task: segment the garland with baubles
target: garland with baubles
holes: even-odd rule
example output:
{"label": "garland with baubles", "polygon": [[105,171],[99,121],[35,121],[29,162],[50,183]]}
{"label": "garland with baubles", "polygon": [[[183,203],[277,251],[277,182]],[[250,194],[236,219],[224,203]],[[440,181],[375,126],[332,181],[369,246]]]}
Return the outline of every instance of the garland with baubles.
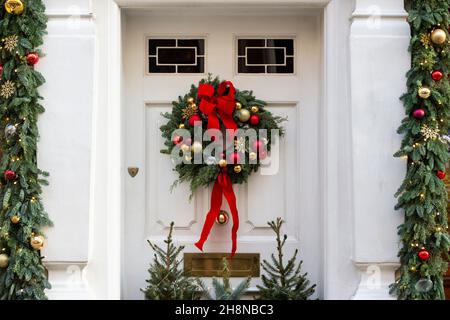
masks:
{"label": "garland with baubles", "polygon": [[450,109],[450,44],[449,40],[450,0],[416,0],[411,3],[408,20],[410,24],[412,34],[410,48],[412,56],[412,67],[407,76],[408,92],[402,97],[407,115],[399,129],[399,133],[404,135],[401,149],[395,156],[407,159],[408,165],[406,177],[396,195],[398,199],[397,209],[403,209],[405,213],[405,222],[399,228],[399,233],[402,243],[402,247],[399,253],[401,263],[400,276],[391,287],[391,291],[400,299],[445,299],[443,283],[443,275],[448,271],[448,264],[450,240],[448,233],[447,211],[448,197],[444,180],[446,176],[446,165],[450,159],[449,149]]}
{"label": "garland with baubles", "polygon": [[40,52],[37,48],[43,44],[43,37],[46,33],[47,18],[42,0],[2,0],[0,12],[0,120],[4,130],[4,134],[0,141],[1,156],[0,169],[3,173],[0,183],[0,299],[28,300],[33,299],[46,299],[45,290],[50,287],[40,251],[45,242],[41,228],[52,225],[41,203],[42,186],[48,184],[44,177],[48,176],[37,167],[37,143],[39,136],[37,122],[38,116],[45,111],[40,103],[41,97],[37,90],[45,81],[43,76],[33,68],[39,62]]}
{"label": "garland with baubles", "polygon": [[[233,185],[245,183],[253,172],[257,172],[261,165],[261,161],[268,157],[272,140],[272,130],[278,130],[280,137],[284,133],[280,124],[287,119],[273,115],[266,107],[266,103],[255,98],[251,91],[240,91],[229,81],[222,82],[218,79],[210,76],[206,79],[201,80],[199,86],[192,85],[190,92],[179,97],[178,101],[173,102],[173,111],[162,115],[169,121],[161,129],[166,148],[160,152],[171,155],[181,153],[185,161],[176,164],[174,169],[178,174],[179,178],[173,185],[184,182],[189,182],[192,194],[199,188],[214,184],[211,199],[211,209],[207,215],[200,239],[195,245],[202,251],[204,245],[215,222],[224,223],[228,217],[221,211],[222,197],[225,196],[230,208],[233,220],[232,237],[232,256],[237,250],[237,232],[239,224],[239,219]],[[224,141],[227,135],[233,135],[229,140],[233,143],[224,143],[220,152],[205,157],[204,161],[198,164],[191,162],[197,155],[202,159],[204,151],[211,143],[218,143],[213,134],[208,141],[199,141],[195,140],[194,129],[195,125],[201,125],[202,137],[207,129],[215,129],[221,131]],[[261,129],[267,129],[267,135],[253,141],[234,135],[238,129],[245,130],[253,129],[257,131]],[[178,129],[188,130],[188,136],[182,136],[177,133]]]}

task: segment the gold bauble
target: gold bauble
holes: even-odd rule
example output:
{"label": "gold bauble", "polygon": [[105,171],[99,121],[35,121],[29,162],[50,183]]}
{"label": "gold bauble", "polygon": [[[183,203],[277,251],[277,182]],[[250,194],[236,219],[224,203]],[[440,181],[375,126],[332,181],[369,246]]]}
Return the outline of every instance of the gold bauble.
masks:
{"label": "gold bauble", "polygon": [[179,127],[179,129],[185,129],[185,124],[180,124]]}
{"label": "gold bauble", "polygon": [[184,144],[179,148],[185,153],[190,151],[190,146],[189,146],[185,144]]}
{"label": "gold bauble", "polygon": [[16,215],[12,215],[10,219],[13,224],[18,224],[20,221],[20,217]]}
{"label": "gold bauble", "polygon": [[242,109],[242,104],[240,102],[236,102],[236,109],[238,110]]}
{"label": "gold bauble", "polygon": [[441,45],[445,43],[447,36],[445,31],[441,29],[435,29],[431,34],[431,39],[434,44]]}
{"label": "gold bauble", "polygon": [[249,155],[249,159],[252,161],[258,160],[257,159],[257,153],[253,152],[252,151]]}
{"label": "gold bauble", "polygon": [[220,161],[219,159],[218,165],[223,168],[225,168],[227,165],[227,161],[225,159],[221,159]]}
{"label": "gold bauble", "polygon": [[419,87],[418,93],[420,97],[424,99],[428,99],[431,95],[431,90],[427,87],[421,87],[420,89]]}
{"label": "gold bauble", "polygon": [[6,254],[0,254],[0,268],[3,268],[4,269],[8,267],[9,263],[9,256]]}
{"label": "gold bauble", "polygon": [[410,269],[411,272],[416,272],[417,271],[416,267],[412,266]]}
{"label": "gold bauble", "polygon": [[40,236],[32,236],[30,240],[30,243],[33,248],[33,249],[38,250],[42,249],[42,248],[44,244],[44,237],[39,235]]}
{"label": "gold bauble", "polygon": [[251,112],[255,113],[259,112],[259,107],[257,106],[252,106],[251,108]]}
{"label": "gold bauble", "polygon": [[221,210],[219,214],[216,219],[216,223],[220,225],[224,225],[228,223],[229,217],[228,213],[225,211]]}
{"label": "gold bauble", "polygon": [[239,120],[242,122],[246,122],[250,119],[251,115],[250,111],[246,109],[242,109],[240,110],[239,111]]}
{"label": "gold bauble", "polygon": [[20,0],[7,0],[5,4],[5,9],[8,13],[12,14],[16,14],[18,15],[24,12],[24,5],[22,1]]}
{"label": "gold bauble", "polygon": [[189,104],[193,104],[195,101],[193,97],[189,97],[187,100],[187,101]]}
{"label": "gold bauble", "polygon": [[197,153],[201,153],[203,149],[202,144],[199,142],[194,142],[191,147],[193,152],[197,154]]}
{"label": "gold bauble", "polygon": [[240,173],[242,171],[242,167],[239,165],[238,165],[234,167],[234,172],[236,173]]}

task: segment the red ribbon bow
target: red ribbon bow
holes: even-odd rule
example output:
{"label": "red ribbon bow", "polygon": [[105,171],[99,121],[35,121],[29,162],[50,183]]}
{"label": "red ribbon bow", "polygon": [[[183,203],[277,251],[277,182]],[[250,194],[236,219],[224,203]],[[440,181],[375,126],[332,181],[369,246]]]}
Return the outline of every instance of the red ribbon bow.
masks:
{"label": "red ribbon bow", "polygon": [[[235,108],[235,97],[236,91],[231,81],[224,81],[219,85],[216,96],[215,94],[215,89],[213,85],[209,84],[200,84],[198,90],[198,98],[201,102],[199,107],[202,113],[208,116],[208,129],[220,129],[220,124],[218,116],[219,115],[226,129],[231,129],[236,130],[237,126],[233,118],[233,112]],[[228,94],[224,95],[228,87]]]}
{"label": "red ribbon bow", "polygon": [[229,205],[231,212],[233,221],[232,234],[232,246],[231,255],[234,256],[237,248],[237,231],[239,227],[239,220],[236,202],[236,197],[234,193],[231,180],[225,168],[219,174],[213,188],[211,199],[211,208],[206,218],[201,235],[200,240],[194,245],[202,251],[203,251],[203,246],[207,239],[217,217],[219,216],[222,203],[222,197],[224,195]]}

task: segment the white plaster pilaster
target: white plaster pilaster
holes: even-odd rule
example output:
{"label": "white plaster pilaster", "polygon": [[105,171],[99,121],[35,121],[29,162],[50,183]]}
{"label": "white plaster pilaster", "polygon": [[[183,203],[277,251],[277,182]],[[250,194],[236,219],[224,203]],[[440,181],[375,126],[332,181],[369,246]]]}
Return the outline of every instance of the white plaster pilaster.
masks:
{"label": "white plaster pilaster", "polygon": [[[406,80],[405,75],[410,66],[410,56],[408,52],[410,33],[406,19],[407,15],[403,8],[403,0],[357,0],[352,23],[350,39],[351,61],[352,119],[353,161],[354,166],[353,175],[354,241],[353,259],[356,265],[391,266],[381,268],[383,276],[381,278],[390,280],[380,282],[381,287],[373,292],[376,299],[389,298],[388,285],[395,270],[391,265],[396,265],[398,248],[397,226],[402,222],[402,213],[394,210],[395,202],[394,194],[401,183],[407,166],[404,161],[392,157],[400,145],[401,137],[396,132],[404,115],[403,107],[399,99],[406,89]],[[354,298],[370,299],[365,282],[365,270],[360,268],[362,281]]]}

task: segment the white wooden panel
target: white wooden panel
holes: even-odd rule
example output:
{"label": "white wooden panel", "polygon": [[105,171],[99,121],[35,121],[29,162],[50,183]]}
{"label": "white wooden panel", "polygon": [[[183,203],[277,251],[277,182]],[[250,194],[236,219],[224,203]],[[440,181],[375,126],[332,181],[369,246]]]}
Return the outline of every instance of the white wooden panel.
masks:
{"label": "white wooden panel", "polygon": [[90,12],[90,4],[91,0],[44,0],[44,3],[46,6],[47,13],[51,14],[66,14],[70,15],[82,13]]}
{"label": "white wooden panel", "polygon": [[159,229],[163,228],[167,229],[172,221],[176,222],[176,227],[187,229],[196,221],[195,198],[190,202],[186,200],[186,195],[190,193],[188,184],[184,183],[179,185],[170,192],[171,187],[178,177],[177,173],[173,171],[173,165],[166,155],[159,152],[164,146],[164,140],[161,135],[160,127],[163,123],[161,113],[170,111],[173,105],[169,104],[162,106],[159,104],[148,104],[146,110],[147,121],[146,124],[146,150],[147,157],[146,162],[148,187],[147,192],[146,218],[149,229],[147,230],[148,234],[154,234],[158,227],[154,225],[159,224]]}
{"label": "white wooden panel", "polygon": [[50,186],[44,188],[43,198],[45,207],[55,224],[55,228],[51,228],[47,231],[48,241],[43,252],[48,261],[87,261],[89,232],[90,163],[91,151],[91,117],[93,100],[94,47],[95,41],[92,22],[88,19],[83,19],[78,30],[67,29],[66,21],[51,19],[48,26],[49,33],[42,48],[46,55],[37,66],[48,82],[42,87],[41,92],[45,99],[43,103],[47,111],[40,118],[39,125],[41,136],[38,155],[38,164],[42,169],[50,172]]}

